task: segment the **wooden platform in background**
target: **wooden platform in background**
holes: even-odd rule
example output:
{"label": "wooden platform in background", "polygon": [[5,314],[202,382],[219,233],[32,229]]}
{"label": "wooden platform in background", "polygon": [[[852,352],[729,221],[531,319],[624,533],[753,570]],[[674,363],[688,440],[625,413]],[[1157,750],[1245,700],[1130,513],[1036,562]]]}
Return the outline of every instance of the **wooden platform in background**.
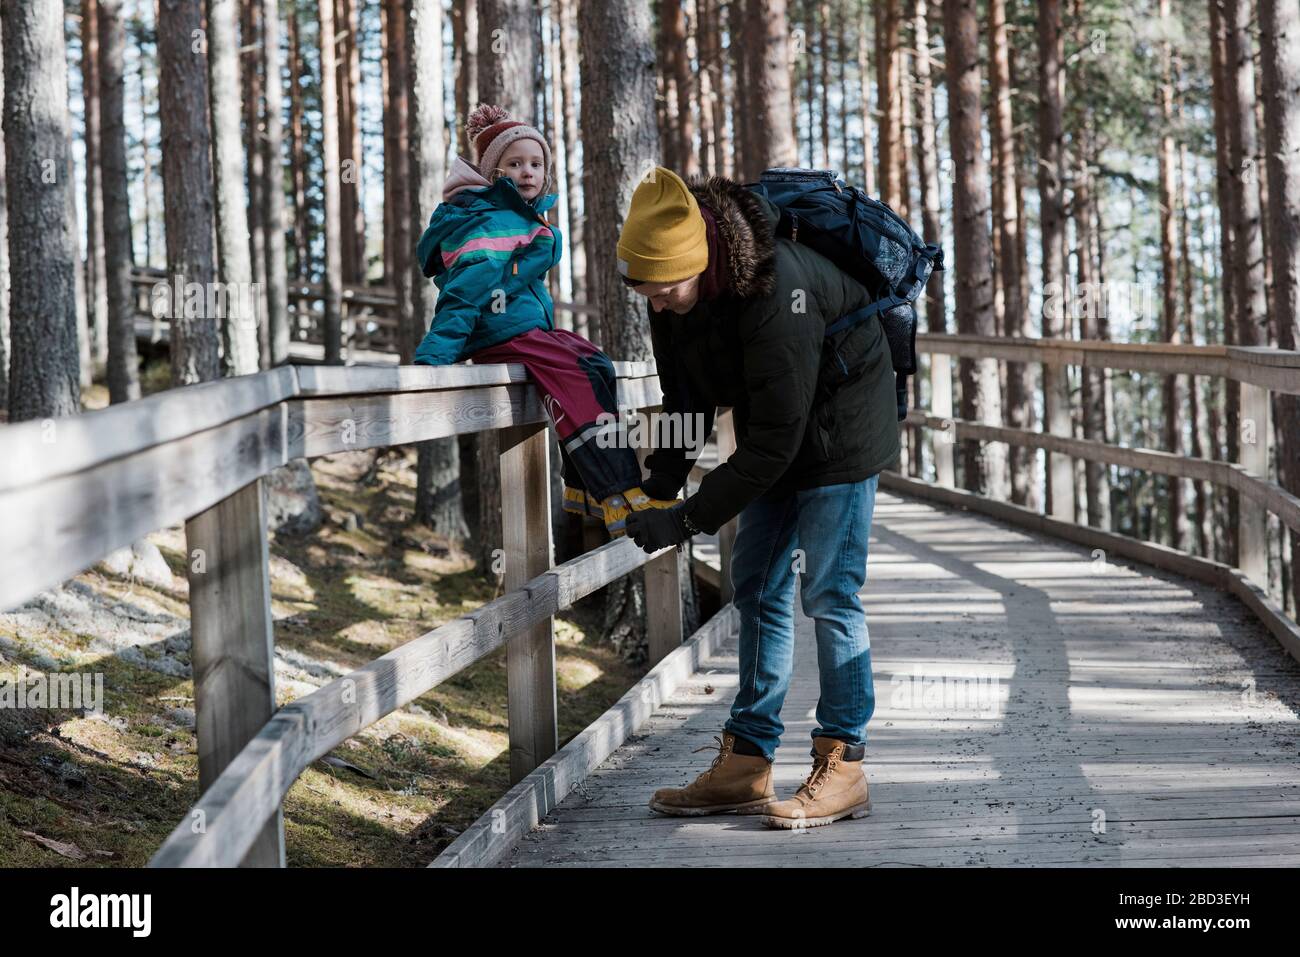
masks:
{"label": "wooden platform in background", "polygon": [[[713,751],[691,752],[713,742],[729,712],[737,681],[733,640],[513,850],[505,866],[683,866],[1244,865],[1300,866],[1300,668],[1234,598],[1174,575],[1125,562],[1106,565],[1083,548],[1011,528],[990,518],[880,492],[863,597],[871,636],[877,706],[868,730],[867,767],[874,809],[871,817],[795,832],[768,830],[754,817],[667,818],[645,806],[656,787],[684,785],[711,763]],[[807,773],[817,687],[812,623],[798,613],[795,672],[782,716],[787,730],[775,764],[778,797],[790,796]]]}

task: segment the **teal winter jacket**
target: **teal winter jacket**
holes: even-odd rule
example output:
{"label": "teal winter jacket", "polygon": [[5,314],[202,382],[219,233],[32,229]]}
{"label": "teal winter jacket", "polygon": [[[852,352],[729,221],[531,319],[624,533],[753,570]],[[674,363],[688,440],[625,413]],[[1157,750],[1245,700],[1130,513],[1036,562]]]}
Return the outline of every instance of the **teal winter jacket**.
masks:
{"label": "teal winter jacket", "polygon": [[547,222],[544,215],[558,199],[555,194],[542,195],[529,203],[507,176],[490,183],[458,156],[444,189],[444,201],[437,207],[416,248],[424,276],[432,277],[439,291],[432,321],[414,356],[414,363],[432,365],[452,364],[532,329],[554,329],[553,303],[545,285],[545,274],[561,257],[559,230]]}

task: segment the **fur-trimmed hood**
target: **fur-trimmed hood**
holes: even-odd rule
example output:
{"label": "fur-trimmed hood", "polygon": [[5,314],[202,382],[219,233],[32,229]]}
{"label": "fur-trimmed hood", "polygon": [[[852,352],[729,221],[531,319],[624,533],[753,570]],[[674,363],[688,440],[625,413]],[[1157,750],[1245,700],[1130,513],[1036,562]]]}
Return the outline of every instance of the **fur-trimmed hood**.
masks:
{"label": "fur-trimmed hood", "polygon": [[775,236],[778,214],[774,206],[743,185],[724,177],[691,177],[686,184],[697,200],[714,214],[719,230],[727,244],[727,290],[739,299],[770,295],[776,286]]}

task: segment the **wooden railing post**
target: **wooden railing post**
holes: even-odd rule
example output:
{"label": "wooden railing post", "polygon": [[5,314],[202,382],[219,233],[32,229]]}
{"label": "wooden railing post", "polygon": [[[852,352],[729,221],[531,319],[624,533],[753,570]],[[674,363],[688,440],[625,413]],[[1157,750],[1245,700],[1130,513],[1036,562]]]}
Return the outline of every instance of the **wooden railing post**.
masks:
{"label": "wooden railing post", "polygon": [[[264,483],[259,478],[186,522],[187,570],[191,616],[191,659],[194,688],[201,793],[209,787],[250,740],[261,730],[275,712],[273,635],[269,578]],[[282,810],[277,809],[243,860],[242,866],[283,867],[285,862]],[[202,828],[206,822],[195,819],[190,827]]]}
{"label": "wooden railing post", "polygon": [[[1042,367],[1045,423],[1050,434],[1067,438],[1073,438],[1073,427],[1069,402],[1068,379],[1068,366],[1043,362]],[[1070,456],[1046,451],[1048,515],[1054,518],[1072,523],[1076,520],[1074,464]]]}
{"label": "wooden railing post", "polygon": [[[681,565],[682,553],[674,548],[644,564],[648,664],[653,667],[684,640]],[[645,460],[653,450],[653,442],[634,449],[642,475],[646,472]],[[638,409],[631,408],[620,410],[624,413],[643,413],[653,422],[653,416],[662,413],[662,405]],[[643,433],[649,438],[654,430],[650,428]]]}
{"label": "wooden railing post", "polygon": [[[499,453],[502,499],[502,532],[505,591],[512,591],[553,566],[549,496],[550,478],[548,428],[546,422],[504,428],[499,431]],[[558,750],[556,684],[552,617],[542,622],[510,638],[507,653],[508,709],[511,784],[516,783]]]}
{"label": "wooden railing post", "polygon": [[[1271,396],[1268,389],[1240,382],[1240,463],[1248,472],[1262,480],[1268,481],[1272,434],[1270,415]],[[1239,567],[1253,582],[1268,590],[1268,547],[1267,534],[1268,510],[1243,494],[1240,498],[1239,525]]]}
{"label": "wooden railing post", "polygon": [[[738,523],[738,518],[733,518],[719,529],[718,538],[720,561],[720,599],[723,604],[729,603],[733,598],[734,590],[730,567]],[[736,441],[732,409],[728,408],[717,416],[715,425],[717,437],[718,464],[725,462],[736,451]]]}
{"label": "wooden railing post", "polygon": [[654,666],[682,643],[684,636],[682,617],[683,608],[681,591],[680,568],[681,550],[672,548],[644,565],[648,658],[648,665]]}
{"label": "wooden railing post", "polygon": [[932,353],[930,357],[931,413],[948,421],[947,428],[935,434],[933,441],[937,484],[948,487],[955,487],[956,483],[954,462],[955,428],[951,423],[952,415],[952,378],[950,356],[940,353]]}

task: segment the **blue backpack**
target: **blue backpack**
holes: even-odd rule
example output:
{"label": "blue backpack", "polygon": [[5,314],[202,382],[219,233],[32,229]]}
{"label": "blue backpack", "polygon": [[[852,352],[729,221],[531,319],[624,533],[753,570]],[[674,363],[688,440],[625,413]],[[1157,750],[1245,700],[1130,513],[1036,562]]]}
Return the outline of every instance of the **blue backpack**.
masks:
{"label": "blue backpack", "polygon": [[917,324],[916,302],[933,271],[944,269],[942,246],[927,243],[888,205],[866,195],[860,188],[847,186],[834,171],[778,167],[765,170],[758,183],[746,186],[778,206],[781,216],[776,235],[804,244],[823,255],[867,288],[873,300],[869,306],[839,318],[826,326],[826,337],[878,315],[888,341],[896,380],[899,422],[907,416],[906,378],[917,371],[915,340]]}

